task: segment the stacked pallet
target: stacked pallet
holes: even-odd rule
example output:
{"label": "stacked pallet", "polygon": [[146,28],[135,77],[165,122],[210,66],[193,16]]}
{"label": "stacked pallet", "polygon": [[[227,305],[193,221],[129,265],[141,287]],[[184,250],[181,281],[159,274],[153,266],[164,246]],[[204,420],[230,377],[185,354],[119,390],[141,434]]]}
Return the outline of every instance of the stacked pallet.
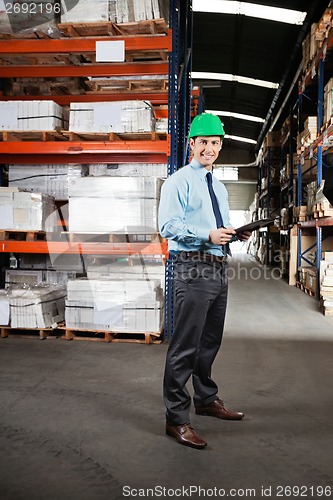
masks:
{"label": "stacked pallet", "polygon": [[316,140],[317,136],[317,116],[309,116],[304,123],[304,130],[297,135],[297,150],[298,154],[300,154]]}
{"label": "stacked pallet", "polygon": [[322,310],[325,315],[333,315],[333,251],[330,252],[324,252],[324,260],[321,261],[320,266],[320,293]]}
{"label": "stacked pallet", "polygon": [[327,8],[321,18],[318,24],[317,25],[315,32],[315,37],[318,42],[319,42],[319,46],[321,47],[323,43],[328,36],[329,32],[331,29],[333,25],[333,9],[329,8]]}
{"label": "stacked pallet", "polygon": [[333,78],[331,78],[328,82],[324,88],[324,124],[329,125],[331,121],[331,117],[333,113]]}
{"label": "stacked pallet", "polygon": [[293,214],[294,222],[304,222],[307,218],[307,206],[303,205],[304,206],[294,206],[293,209]]}

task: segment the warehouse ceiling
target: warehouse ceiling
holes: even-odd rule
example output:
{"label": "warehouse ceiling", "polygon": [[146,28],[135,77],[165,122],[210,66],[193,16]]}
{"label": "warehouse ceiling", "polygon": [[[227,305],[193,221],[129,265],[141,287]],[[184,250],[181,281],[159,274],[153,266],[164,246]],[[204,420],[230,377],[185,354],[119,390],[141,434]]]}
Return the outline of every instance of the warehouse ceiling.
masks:
{"label": "warehouse ceiling", "polygon": [[[223,149],[218,163],[231,164],[249,163],[255,161],[257,151],[261,144],[264,135],[268,129],[287,93],[302,58],[302,43],[313,22],[318,22],[330,0],[303,0],[255,1],[250,2],[265,6],[280,7],[308,13],[302,26],[238,15],[216,13],[194,12],[193,33],[193,72],[208,72],[230,74],[272,82],[279,84],[278,89],[271,89],[237,82],[195,79],[192,81],[201,85],[204,92],[206,110],[226,111],[260,117],[268,122],[260,123],[232,117],[221,117],[228,135],[248,138],[259,142],[251,144],[225,138]],[[276,101],[272,114],[269,116],[271,105]]]}

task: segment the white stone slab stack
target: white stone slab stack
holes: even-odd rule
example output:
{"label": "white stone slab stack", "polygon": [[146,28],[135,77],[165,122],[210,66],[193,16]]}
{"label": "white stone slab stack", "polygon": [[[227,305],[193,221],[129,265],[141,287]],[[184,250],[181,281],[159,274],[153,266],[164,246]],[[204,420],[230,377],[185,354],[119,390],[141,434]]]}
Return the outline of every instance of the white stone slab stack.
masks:
{"label": "white stone slab stack", "polygon": [[146,234],[158,232],[157,219],[157,210],[161,187],[163,180],[158,178],[138,177],[85,177],[72,179],[69,185],[69,232],[105,232],[126,234],[131,233]]}
{"label": "white stone slab stack", "polygon": [[55,325],[64,320],[65,300],[66,293],[63,288],[58,286],[46,285],[27,288],[22,287],[12,288],[9,294],[11,320],[10,324],[12,328],[47,328]]}
{"label": "white stone slab stack", "polygon": [[93,164],[89,165],[89,175],[96,177],[101,176],[124,177],[136,177],[140,176],[145,177],[154,177],[167,178],[167,164],[126,163],[124,164]]}
{"label": "white stone slab stack", "polygon": [[73,8],[62,13],[61,20],[62,23],[77,22],[84,22],[111,21],[117,23],[126,23],[136,21],[149,20],[163,18],[168,22],[169,10],[169,0],[98,0],[94,2],[90,0],[80,0]]}
{"label": "white stone slab stack", "polygon": [[5,230],[40,231],[53,231],[54,220],[52,216],[55,210],[54,198],[49,196],[38,193],[25,192],[16,188],[0,187],[0,229]]}
{"label": "white stone slab stack", "polygon": [[64,113],[63,108],[53,101],[43,100],[45,101],[32,100],[34,101],[0,101],[0,130],[13,131],[53,131],[59,128],[62,129],[66,129],[68,124],[67,119]]}
{"label": "white stone slab stack", "polygon": [[101,102],[83,103],[71,103],[70,107],[69,128],[70,132],[85,133],[95,132],[98,133],[108,133],[112,132],[119,133],[128,133],[151,132],[155,130],[155,119],[153,109],[150,103],[145,101],[132,101]]}
{"label": "white stone slab stack", "polygon": [[10,187],[16,187],[36,193],[40,193],[52,196],[57,200],[68,200],[68,183],[71,178],[84,176],[88,174],[88,166],[84,165],[24,165],[14,164],[16,165],[9,165],[8,172],[8,178]]}
{"label": "white stone slab stack", "polygon": [[162,296],[159,280],[113,280],[91,279],[68,280],[66,307],[66,326],[73,329],[104,330],[118,332],[131,333],[160,332],[162,325]]}

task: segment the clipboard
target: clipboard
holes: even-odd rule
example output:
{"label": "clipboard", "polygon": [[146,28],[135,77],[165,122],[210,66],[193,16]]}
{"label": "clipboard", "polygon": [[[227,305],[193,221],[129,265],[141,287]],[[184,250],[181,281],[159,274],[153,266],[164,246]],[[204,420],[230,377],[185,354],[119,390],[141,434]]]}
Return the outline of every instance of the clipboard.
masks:
{"label": "clipboard", "polygon": [[265,227],[273,223],[275,219],[269,218],[264,218],[266,219],[261,219],[250,223],[239,227],[235,229],[236,233],[240,233],[246,231],[252,231],[260,228]]}

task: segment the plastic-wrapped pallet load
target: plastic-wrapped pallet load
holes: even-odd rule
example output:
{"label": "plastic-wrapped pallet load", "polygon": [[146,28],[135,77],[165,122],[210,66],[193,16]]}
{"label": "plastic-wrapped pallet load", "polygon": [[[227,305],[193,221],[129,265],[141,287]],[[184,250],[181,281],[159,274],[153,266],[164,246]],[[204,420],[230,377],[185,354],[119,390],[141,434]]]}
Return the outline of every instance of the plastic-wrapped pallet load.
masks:
{"label": "plastic-wrapped pallet load", "polygon": [[66,286],[68,279],[72,279],[76,277],[76,273],[71,271],[67,272],[66,271],[46,270],[34,269],[36,270],[16,269],[7,269],[5,273],[5,286],[9,287],[14,284],[16,285],[19,284],[31,286],[32,285],[37,285],[42,283],[55,284],[62,286]]}
{"label": "plastic-wrapped pallet load", "polygon": [[86,177],[71,180],[69,187],[69,232],[83,232],[88,233],[93,232],[134,233],[148,234],[157,232],[157,213],[160,191],[163,180],[158,178],[138,177]]}
{"label": "plastic-wrapped pallet load", "polygon": [[95,266],[97,265],[87,265],[87,277],[90,279],[98,279],[121,280],[125,281],[130,280],[145,280],[154,281],[158,280],[162,289],[164,288],[165,274],[165,266],[159,261],[147,263],[138,259],[132,266],[127,260],[119,260],[115,262],[103,265]]}
{"label": "plastic-wrapped pallet load", "polygon": [[53,216],[55,209],[54,198],[49,196],[38,193],[25,192],[16,188],[0,187],[0,229],[5,230],[40,231],[53,231]]}
{"label": "plastic-wrapped pallet load", "polygon": [[11,328],[46,328],[54,326],[64,320],[65,302],[65,290],[59,286],[45,285],[40,285],[33,287],[12,287],[9,292],[11,323]]}
{"label": "plastic-wrapped pallet load", "polygon": [[36,101],[4,101],[0,102],[0,130],[13,131],[53,131],[59,128],[63,129],[67,128],[68,120],[64,112],[63,108],[53,101]]}
{"label": "plastic-wrapped pallet load", "polygon": [[73,328],[95,330],[105,330],[134,333],[160,332],[162,324],[162,304],[161,300],[162,294],[158,281],[140,280],[97,280],[79,279],[68,282],[67,289],[66,312],[66,327]]}
{"label": "plastic-wrapped pallet load", "polygon": [[153,132],[155,125],[155,121],[153,109],[150,103],[145,101],[117,101],[115,102],[77,103],[71,103],[70,108],[69,131],[74,132],[89,133],[93,132],[100,133],[108,133],[112,132],[119,133],[128,133]]}
{"label": "plastic-wrapped pallet load", "polygon": [[75,6],[69,10],[64,12],[61,17],[61,22],[64,23],[107,21],[109,20],[116,23],[125,23],[137,21],[148,20],[163,18],[168,22],[169,10],[169,0],[98,0],[92,3],[90,0],[80,0]]}
{"label": "plastic-wrapped pallet load", "polygon": [[57,200],[68,200],[68,184],[70,179],[74,177],[79,177],[88,175],[88,165],[16,165],[9,165],[8,172],[8,181],[10,186],[28,190],[31,192],[46,194],[53,197]]}
{"label": "plastic-wrapped pallet load", "polygon": [[127,164],[93,164],[89,165],[89,175],[96,177],[101,176],[124,177],[124,176],[133,177],[141,176],[167,178],[167,164],[126,163]]}
{"label": "plastic-wrapped pallet load", "polygon": [[0,290],[0,325],[2,326],[6,326],[9,324],[10,318],[10,309],[8,292],[5,290]]}

